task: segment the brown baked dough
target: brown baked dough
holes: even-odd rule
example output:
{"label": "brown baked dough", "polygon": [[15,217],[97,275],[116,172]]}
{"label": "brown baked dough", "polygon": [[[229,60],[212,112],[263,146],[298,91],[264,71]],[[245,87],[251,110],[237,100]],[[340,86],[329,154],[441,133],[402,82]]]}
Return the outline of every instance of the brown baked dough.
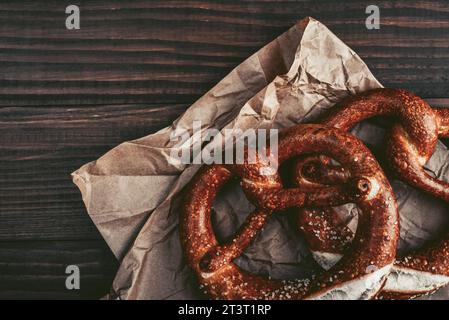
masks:
{"label": "brown baked dough", "polygon": [[[278,158],[280,164],[291,158],[307,154],[323,154],[334,159],[348,169],[351,177],[344,185],[322,188],[316,192],[305,192],[298,188],[284,188],[277,172],[270,175],[261,175],[261,168],[266,166],[260,158],[255,164],[233,165],[212,165],[201,168],[187,188],[183,207],[181,229],[181,239],[188,263],[196,275],[205,294],[214,299],[369,299],[378,293],[390,271],[395,258],[398,235],[398,215],[396,201],[391,187],[381,168],[371,153],[360,140],[340,130],[320,125],[298,125],[283,131],[279,137]],[[287,281],[269,279],[244,271],[233,262],[253,240],[275,209],[299,206],[335,205],[348,202],[356,202],[361,209],[357,233],[346,255],[331,269],[323,272],[312,279],[291,280]],[[211,206],[220,189],[233,175],[240,179],[244,191],[256,207],[236,234],[233,240],[227,243],[217,243],[211,223]]]}
{"label": "brown baked dough", "polygon": [[[449,201],[449,184],[430,176],[423,167],[433,154],[438,137],[449,137],[449,109],[432,109],[425,101],[413,94],[404,90],[386,89],[377,89],[345,99],[320,122],[347,131],[360,121],[379,115],[393,116],[396,120],[387,143],[387,156],[393,171],[398,178],[438,198]],[[449,283],[449,233],[448,236],[428,244],[423,248],[397,260],[383,291],[380,296],[386,298],[407,298],[432,292]],[[335,222],[335,213],[330,207],[321,209],[303,209],[298,216],[298,221],[314,251],[338,254],[342,254],[352,238],[351,231]],[[298,159],[295,165],[295,180],[298,187],[320,189],[347,183],[351,174],[344,166],[332,165],[326,156],[314,156]],[[320,217],[321,224],[315,222]]]}

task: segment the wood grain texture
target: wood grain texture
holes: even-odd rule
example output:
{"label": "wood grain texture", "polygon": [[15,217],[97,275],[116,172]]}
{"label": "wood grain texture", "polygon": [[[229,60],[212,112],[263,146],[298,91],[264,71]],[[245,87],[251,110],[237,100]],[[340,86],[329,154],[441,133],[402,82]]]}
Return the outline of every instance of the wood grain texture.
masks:
{"label": "wood grain texture", "polygon": [[319,19],[363,57],[374,73],[386,86],[411,88],[423,97],[446,96],[449,55],[447,51],[449,23],[449,3],[445,1],[375,1],[381,11],[381,30],[368,31],[364,24],[367,1],[112,1],[80,1],[82,25],[80,30],[66,30],[64,26],[64,7],[57,1],[23,1],[1,2],[0,7],[0,60],[2,64],[0,83],[0,105],[61,105],[135,103],[189,103],[201,95],[246,57],[287,29],[298,20],[308,15]]}
{"label": "wood grain texture", "polygon": [[[80,298],[97,298],[109,291],[109,284],[112,280],[117,268],[117,264],[103,241],[20,241],[13,242],[1,241],[0,246],[0,299],[18,298],[34,299],[57,298],[71,299]],[[80,290],[67,290],[65,283],[67,276],[65,272],[67,266],[73,264],[79,267],[81,277]]]}
{"label": "wood grain texture", "polygon": [[[115,260],[86,213],[79,192],[71,181],[70,173],[85,163],[94,160],[118,143],[146,135],[168,125],[191,104],[244,59],[293,25],[297,20],[310,15],[323,22],[365,60],[375,75],[385,86],[407,88],[426,98],[435,106],[449,106],[449,1],[375,1],[381,11],[381,29],[369,31],[364,26],[366,6],[372,1],[335,1],[331,0],[297,1],[280,0],[212,1],[78,1],[81,11],[81,30],[65,30],[65,2],[56,1],[0,1],[0,298],[98,298],[107,292],[116,266]],[[67,291],[64,285],[64,267],[68,264],[81,265],[81,291]]]}

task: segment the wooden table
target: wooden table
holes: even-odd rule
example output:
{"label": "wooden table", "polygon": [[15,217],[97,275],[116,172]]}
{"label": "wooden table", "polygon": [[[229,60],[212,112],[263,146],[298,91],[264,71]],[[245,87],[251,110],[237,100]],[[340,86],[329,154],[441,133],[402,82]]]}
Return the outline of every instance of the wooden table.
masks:
{"label": "wooden table", "polygon": [[[298,20],[309,15],[323,22],[365,60],[377,78],[386,86],[410,89],[426,99],[434,106],[449,106],[449,1],[335,1],[331,0],[295,1],[260,0],[246,1],[76,1],[81,10],[81,30],[65,29],[65,2],[56,1],[1,1],[0,7],[0,298],[98,298],[107,292],[118,264],[87,214],[78,190],[71,181],[70,173],[85,163],[95,159],[119,143],[149,134],[167,125],[232,69],[259,48],[289,28]],[[81,268],[81,289],[70,291],[65,288],[65,266],[74,263]],[[367,30],[365,26],[365,8],[369,3],[380,6],[381,30]]]}

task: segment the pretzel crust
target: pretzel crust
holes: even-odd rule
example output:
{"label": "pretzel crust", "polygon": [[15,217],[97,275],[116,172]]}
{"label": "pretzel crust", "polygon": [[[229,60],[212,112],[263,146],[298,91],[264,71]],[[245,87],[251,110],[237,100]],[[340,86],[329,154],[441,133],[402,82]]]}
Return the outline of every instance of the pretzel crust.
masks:
{"label": "pretzel crust", "polygon": [[[433,109],[423,100],[411,93],[403,90],[385,89],[376,89],[350,98],[345,100],[320,122],[348,131],[360,121],[379,115],[387,115],[396,117],[399,121],[393,126],[387,146],[387,158],[391,160],[390,165],[398,178],[438,198],[449,201],[449,184],[443,181],[438,180],[428,174],[423,167],[432,155],[436,145],[438,137],[449,137],[449,109]],[[409,298],[419,295],[431,293],[441,287],[449,283],[449,235],[425,247],[397,260],[382,292],[378,297],[387,299],[400,298]],[[349,173],[343,166],[330,166],[326,158],[316,156],[309,159],[299,159],[295,165],[294,171],[297,185],[308,187],[312,184],[316,190],[324,186],[346,183]],[[342,240],[350,236],[338,227],[329,219],[332,214],[332,208],[326,208],[326,219],[328,232],[336,235],[331,239],[321,239],[321,242],[313,242],[314,250],[340,255],[348,245]],[[320,226],[304,228],[310,221],[306,218],[297,220],[301,229],[307,234],[305,239],[310,240],[313,234],[320,230]],[[314,174],[305,178],[303,173],[305,164],[312,161],[315,165]],[[304,216],[304,212],[299,215]]]}
{"label": "pretzel crust", "polygon": [[[195,273],[203,290],[209,297],[219,299],[371,299],[382,287],[395,259],[398,236],[398,214],[394,193],[380,166],[367,148],[356,138],[337,129],[319,125],[298,125],[283,131],[279,141],[279,163],[296,156],[313,153],[324,154],[349,167],[351,178],[347,186],[339,191],[348,193],[342,197],[336,194],[334,187],[324,188],[316,192],[305,192],[298,188],[284,189],[278,173],[266,176],[259,173],[263,164],[261,159],[255,164],[233,165],[214,165],[202,167],[186,190],[181,227],[181,239],[188,263]],[[344,203],[349,201],[357,203],[363,213],[360,217],[356,236],[345,256],[332,268],[311,279],[286,281],[269,279],[247,272],[238,267],[232,260],[241,254],[262,228],[274,209],[296,206],[325,204],[332,205]],[[238,177],[247,196],[256,206],[255,212],[251,213],[232,241],[220,245],[215,237],[211,222],[211,206],[220,189],[233,176]],[[366,287],[366,281],[371,281],[372,285]]]}

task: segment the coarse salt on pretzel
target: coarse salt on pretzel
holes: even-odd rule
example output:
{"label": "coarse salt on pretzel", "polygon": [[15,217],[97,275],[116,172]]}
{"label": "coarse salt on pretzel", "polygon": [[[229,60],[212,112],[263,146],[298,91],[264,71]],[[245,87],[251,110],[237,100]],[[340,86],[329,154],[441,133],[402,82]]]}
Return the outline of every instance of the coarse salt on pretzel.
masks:
{"label": "coarse salt on pretzel", "polygon": [[[392,89],[377,89],[345,99],[323,119],[321,123],[348,130],[361,121],[379,115],[393,116],[398,120],[393,127],[387,146],[387,156],[394,171],[398,178],[428,193],[449,202],[449,184],[436,179],[428,174],[423,167],[434,152],[438,137],[449,137],[449,109],[433,109],[424,101],[410,92]],[[397,260],[380,296],[384,298],[409,298],[417,295],[430,293],[449,283],[449,236],[429,244],[425,247]],[[327,232],[333,234],[334,238],[314,239],[313,235],[323,227],[316,224],[309,225],[311,217],[306,213],[312,209],[307,209],[299,214],[298,221],[309,242],[313,241],[315,253],[325,268],[331,266],[340,258],[344,248],[347,244],[346,239],[351,237],[346,230],[336,226],[331,217],[336,214],[329,208],[323,208],[321,220],[326,221]],[[325,157],[314,157],[299,159],[295,166],[296,182],[299,186],[319,188],[346,182],[350,176],[343,166],[332,166]]]}
{"label": "coarse salt on pretzel", "polygon": [[[395,259],[398,236],[398,215],[396,201],[391,187],[381,168],[369,150],[356,138],[340,130],[319,125],[300,125],[285,130],[280,136],[278,150],[278,159],[280,164],[293,157],[313,153],[324,154],[349,167],[351,177],[345,187],[338,192],[345,193],[344,197],[335,192],[335,187],[325,188],[317,192],[304,192],[297,188],[284,189],[278,174],[262,175],[260,169],[265,165],[260,158],[255,164],[213,165],[202,167],[186,190],[181,226],[181,239],[188,262],[195,273],[202,288],[209,297],[217,299],[370,299],[381,289]],[[306,205],[331,204],[340,204],[348,201],[357,203],[363,213],[360,217],[355,240],[351,244],[351,250],[335,266],[311,279],[286,281],[269,279],[244,271],[233,262],[253,240],[275,209]],[[240,178],[243,190],[256,207],[237,232],[233,240],[223,244],[217,243],[211,222],[211,206],[220,189],[233,176]]]}

